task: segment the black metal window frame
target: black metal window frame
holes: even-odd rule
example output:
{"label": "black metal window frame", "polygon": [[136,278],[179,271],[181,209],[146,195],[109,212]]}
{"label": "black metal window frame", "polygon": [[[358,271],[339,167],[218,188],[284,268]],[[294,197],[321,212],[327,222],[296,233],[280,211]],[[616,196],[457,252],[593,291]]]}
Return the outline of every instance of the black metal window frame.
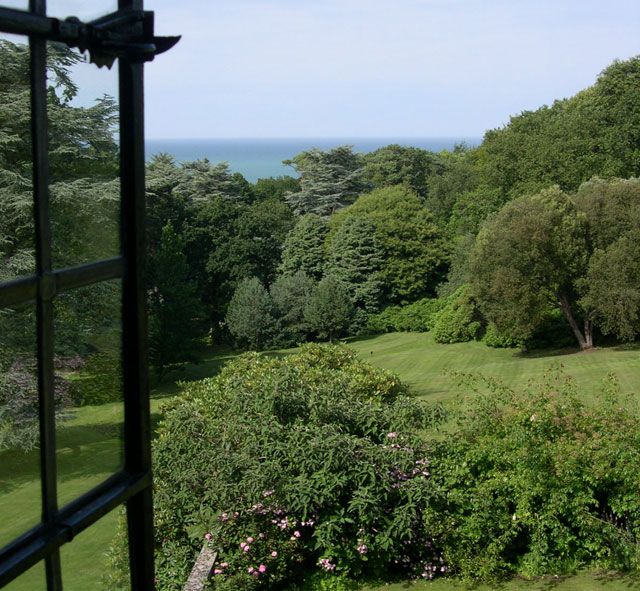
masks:
{"label": "black metal window frame", "polygon": [[[0,284],[0,309],[36,300],[37,355],[40,433],[40,471],[42,498],[42,516],[39,524],[0,550],[0,588],[40,561],[44,559],[48,591],[62,590],[62,578],[59,549],[111,510],[126,502],[132,590],[149,590],[154,588],[152,491],[145,270],[145,224],[143,64],[175,44],[179,38],[157,38],[153,36],[153,13],[143,11],[143,0],[118,0],[118,11],[87,24],[73,18],[62,20],[46,16],[46,0],[29,0],[28,11],[0,7],[0,32],[28,35],[30,50],[31,126],[33,169],[33,193],[36,251],[36,275]],[[117,58],[119,72],[120,192],[120,256],[70,268],[56,269],[52,267],[47,140],[48,136],[46,70],[46,46],[48,41],[57,41],[89,52],[92,62],[110,67]],[[56,294],[113,279],[122,279],[122,368],[124,407],[124,467],[100,485],[62,508],[58,507],[54,402],[54,366],[53,302]]]}

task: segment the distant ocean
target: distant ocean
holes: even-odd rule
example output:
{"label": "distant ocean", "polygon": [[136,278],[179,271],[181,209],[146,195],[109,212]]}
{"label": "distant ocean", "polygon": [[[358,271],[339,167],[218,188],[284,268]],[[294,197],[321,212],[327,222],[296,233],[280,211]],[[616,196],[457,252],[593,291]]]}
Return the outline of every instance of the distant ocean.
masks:
{"label": "distant ocean", "polygon": [[157,153],[170,153],[179,162],[205,158],[214,163],[226,161],[233,172],[240,172],[250,183],[262,178],[288,175],[295,176],[293,168],[282,165],[283,160],[290,159],[304,150],[308,150],[314,147],[324,150],[347,144],[353,145],[355,151],[366,153],[390,144],[415,147],[435,152],[453,149],[455,145],[464,142],[470,147],[479,145],[483,139],[478,137],[433,137],[429,138],[309,138],[199,139],[146,139],[146,159]]}

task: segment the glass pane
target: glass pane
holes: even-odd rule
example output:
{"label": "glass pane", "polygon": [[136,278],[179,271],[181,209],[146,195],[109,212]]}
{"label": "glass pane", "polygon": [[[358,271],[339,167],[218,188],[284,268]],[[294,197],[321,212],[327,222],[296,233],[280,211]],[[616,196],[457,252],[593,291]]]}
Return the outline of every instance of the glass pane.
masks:
{"label": "glass pane", "polygon": [[60,507],[87,492],[122,467],[123,451],[122,437],[124,412],[122,392],[121,347],[121,281],[116,280],[96,284],[62,294],[55,300],[55,326],[54,330],[56,366],[62,380],[66,380],[74,406],[72,414],[57,422],[58,493]]}
{"label": "glass pane", "polygon": [[5,281],[32,274],[35,272],[32,180],[30,121],[30,111],[29,50],[25,44],[26,38],[19,37],[20,45],[5,39],[0,40],[0,281]]}
{"label": "glass pane", "polygon": [[[0,548],[39,523],[41,514],[41,495],[39,457],[39,430],[37,368],[36,359],[35,306],[31,303],[18,307],[0,310],[0,517]],[[59,398],[59,413],[65,413],[67,402]]]}
{"label": "glass pane", "polygon": [[[93,64],[79,62],[78,53],[58,45],[49,45],[48,52],[51,68],[49,74],[50,85],[55,86],[55,93],[49,93],[49,143],[52,243],[53,266],[57,268],[66,267],[119,255],[119,210],[120,190],[118,177],[117,104],[113,96],[117,89],[117,68],[100,70]],[[76,63],[68,66],[69,61]]]}
{"label": "glass pane", "polygon": [[84,21],[89,21],[97,18],[117,10],[117,0],[95,0],[89,2],[78,0],[47,0],[47,15],[61,18],[66,18],[70,16],[74,16],[79,18]]}
{"label": "glass pane", "polygon": [[4,591],[46,591],[46,574],[44,561],[38,563],[7,585],[3,587]]}
{"label": "glass pane", "polygon": [[124,515],[119,506],[81,533],[71,543],[61,547],[61,563],[64,591],[80,591],[123,588],[115,583],[114,578],[116,570],[113,565],[119,557],[123,562],[128,562],[128,553],[124,545],[121,552],[115,553],[110,550],[120,523],[124,524]]}

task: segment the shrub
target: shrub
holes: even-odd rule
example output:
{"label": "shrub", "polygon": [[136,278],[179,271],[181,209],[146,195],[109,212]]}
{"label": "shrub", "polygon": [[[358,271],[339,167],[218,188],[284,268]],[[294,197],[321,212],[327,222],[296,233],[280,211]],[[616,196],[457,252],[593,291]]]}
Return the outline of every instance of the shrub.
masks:
{"label": "shrub", "polygon": [[[29,451],[39,445],[39,400],[36,361],[32,359],[18,359],[4,372],[0,373],[0,451],[7,449],[18,449]],[[61,372],[77,369],[83,362],[78,358],[63,360],[55,358],[54,401],[56,412],[56,422],[67,418],[72,399],[71,384],[69,380],[62,376]]]}
{"label": "shrub", "polygon": [[467,286],[463,286],[447,299],[447,303],[440,311],[435,314],[432,333],[436,343],[451,343],[471,341],[480,337],[483,329],[482,318],[477,308],[475,300]]}
{"label": "shrub", "polygon": [[522,341],[506,336],[501,335],[493,323],[489,323],[482,340],[487,346],[495,348],[511,348],[520,347],[523,345]]}
{"label": "shrub", "polygon": [[446,299],[435,299],[425,298],[405,306],[390,306],[378,314],[369,317],[368,329],[370,333],[375,334],[398,331],[417,332],[427,332],[433,329],[436,314],[446,305]]}
{"label": "shrub", "polygon": [[349,351],[331,346],[306,345],[299,354],[276,358],[249,353],[226,367],[217,377],[186,385],[183,397],[172,401],[166,411],[155,446],[155,525],[158,587],[164,590],[181,589],[205,539],[218,551],[214,587],[219,590],[265,589],[305,581],[315,589],[346,589],[349,580],[393,574],[429,577],[446,568],[422,523],[422,511],[436,492],[431,485],[428,450],[418,433],[438,421],[433,410],[405,396],[404,386],[392,375],[366,366]]}
{"label": "shrub", "polygon": [[519,393],[490,382],[491,392],[475,397],[470,411],[461,419],[459,431],[445,442],[437,443],[433,453],[432,475],[442,489],[442,496],[434,497],[423,515],[426,527],[443,545],[446,560],[462,577],[488,579],[515,573],[527,575],[568,573],[585,566],[622,570],[639,567],[640,517],[640,499],[637,494],[640,469],[640,421],[636,412],[628,409],[619,399],[615,384],[607,386],[596,406],[589,408],[577,400],[574,383],[557,371],[546,376],[542,384]]}

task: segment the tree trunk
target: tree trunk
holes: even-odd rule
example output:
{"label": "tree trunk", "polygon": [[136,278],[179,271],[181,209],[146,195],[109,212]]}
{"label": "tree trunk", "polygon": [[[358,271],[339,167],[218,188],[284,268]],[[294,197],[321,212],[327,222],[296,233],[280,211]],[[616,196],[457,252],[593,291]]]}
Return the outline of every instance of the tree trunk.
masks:
{"label": "tree trunk", "polygon": [[573,316],[572,312],[566,297],[562,295],[557,295],[562,311],[570,325],[579,344],[581,349],[584,350],[592,347],[593,345],[592,340],[591,325],[589,321],[585,319],[585,333],[588,335],[586,340]]}
{"label": "tree trunk", "polygon": [[586,344],[586,348],[590,348],[593,347],[593,329],[591,321],[588,317],[585,317],[584,324],[584,333]]}

